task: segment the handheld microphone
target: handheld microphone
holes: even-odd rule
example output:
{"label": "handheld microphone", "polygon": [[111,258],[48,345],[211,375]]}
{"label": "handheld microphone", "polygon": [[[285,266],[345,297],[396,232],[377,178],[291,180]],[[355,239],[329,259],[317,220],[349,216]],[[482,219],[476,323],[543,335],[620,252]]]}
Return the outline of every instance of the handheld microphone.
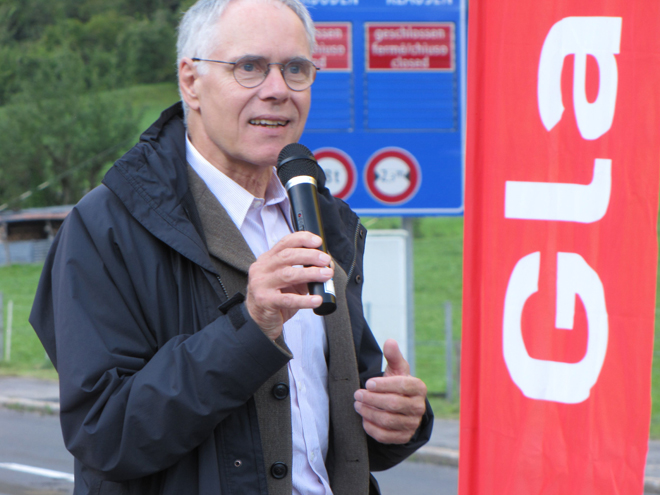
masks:
{"label": "handheld microphone", "polygon": [[[324,185],[325,181],[325,174],[308,148],[298,143],[293,143],[284,147],[278,156],[277,167],[277,175],[287,191],[290,201],[293,227],[297,231],[307,231],[318,235],[322,240],[322,244],[318,249],[328,253],[324,234],[317,193],[317,184]],[[325,283],[311,282],[307,285],[310,295],[320,295],[323,299],[322,305],[314,309],[314,313],[318,315],[327,315],[336,310],[336,302],[334,284],[332,278]]]}

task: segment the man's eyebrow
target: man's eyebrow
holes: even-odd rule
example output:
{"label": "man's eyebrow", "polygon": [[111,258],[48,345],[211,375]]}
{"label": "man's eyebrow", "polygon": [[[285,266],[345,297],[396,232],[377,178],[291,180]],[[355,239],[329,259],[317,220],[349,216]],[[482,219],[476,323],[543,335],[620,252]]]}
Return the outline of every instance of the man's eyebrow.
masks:
{"label": "man's eyebrow", "polygon": [[311,61],[311,60],[304,56],[296,56],[287,60],[286,62],[294,62],[307,61]]}
{"label": "man's eyebrow", "polygon": [[[254,60],[261,59],[265,60],[269,62],[274,62],[266,56],[253,54],[248,53],[235,58],[236,61],[247,58],[248,59],[252,59]],[[283,63],[285,64],[291,62],[312,61],[306,57],[301,55],[302,56],[295,56],[283,59],[273,63]]]}

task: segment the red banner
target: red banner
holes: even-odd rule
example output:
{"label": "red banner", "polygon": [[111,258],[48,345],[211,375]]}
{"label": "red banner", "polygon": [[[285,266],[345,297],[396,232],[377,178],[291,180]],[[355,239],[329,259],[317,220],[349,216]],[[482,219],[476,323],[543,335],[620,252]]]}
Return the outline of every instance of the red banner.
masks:
{"label": "red banner", "polygon": [[657,256],[657,224],[660,153],[660,40],[656,22],[660,17],[660,3],[655,0],[559,0],[539,3],[526,0],[476,1],[470,3],[462,384],[459,490],[460,495],[641,494],[648,443]]}

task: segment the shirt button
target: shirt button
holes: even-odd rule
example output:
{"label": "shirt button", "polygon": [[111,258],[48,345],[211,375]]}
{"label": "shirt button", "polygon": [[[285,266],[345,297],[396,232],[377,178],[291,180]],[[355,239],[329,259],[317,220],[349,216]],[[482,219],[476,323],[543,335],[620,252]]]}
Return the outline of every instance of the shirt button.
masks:
{"label": "shirt button", "polygon": [[278,479],[282,479],[286,477],[288,472],[288,468],[286,464],[282,462],[275,462],[271,467],[271,474],[274,478]]}
{"label": "shirt button", "polygon": [[288,385],[282,382],[275,384],[272,390],[273,395],[276,399],[281,400],[282,400],[288,397],[289,393],[289,389]]}

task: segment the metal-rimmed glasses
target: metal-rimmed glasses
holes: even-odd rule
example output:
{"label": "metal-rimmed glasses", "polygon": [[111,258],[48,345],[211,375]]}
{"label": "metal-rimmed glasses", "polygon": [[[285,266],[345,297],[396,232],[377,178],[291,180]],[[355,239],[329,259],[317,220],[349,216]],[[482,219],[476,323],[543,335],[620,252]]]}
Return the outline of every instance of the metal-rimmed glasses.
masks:
{"label": "metal-rimmed glasses", "polygon": [[253,88],[259,86],[266,78],[270,71],[270,66],[275,65],[279,66],[285,82],[290,89],[294,91],[302,91],[310,87],[314,81],[316,76],[316,71],[321,70],[310,61],[303,58],[297,58],[285,63],[278,63],[268,62],[264,57],[249,56],[245,56],[234,62],[229,62],[225,61],[196,58],[191,59],[196,62],[208,62],[226,64],[232,65],[235,79],[240,85],[246,88]]}

